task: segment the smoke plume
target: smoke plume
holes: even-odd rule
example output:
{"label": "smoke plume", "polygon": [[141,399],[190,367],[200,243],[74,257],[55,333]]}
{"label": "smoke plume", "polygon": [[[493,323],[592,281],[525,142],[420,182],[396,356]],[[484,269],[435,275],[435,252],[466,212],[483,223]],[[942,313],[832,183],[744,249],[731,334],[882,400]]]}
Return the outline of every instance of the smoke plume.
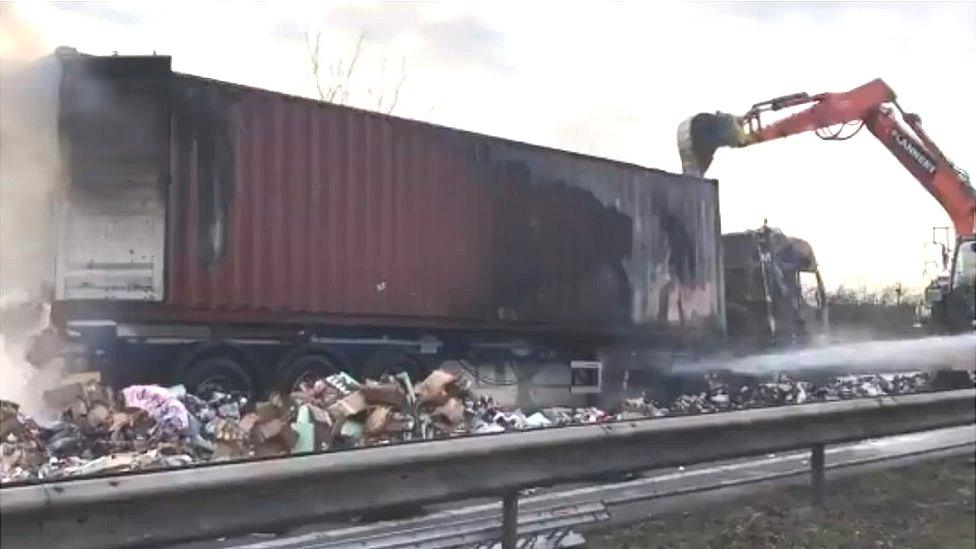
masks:
{"label": "smoke plume", "polygon": [[17,14],[16,6],[0,5],[0,397],[17,400],[25,404],[32,400],[22,393],[36,373],[23,356],[32,335],[42,329],[53,292],[55,253],[55,199],[61,191],[62,172],[57,135],[59,64],[44,48],[38,32]]}

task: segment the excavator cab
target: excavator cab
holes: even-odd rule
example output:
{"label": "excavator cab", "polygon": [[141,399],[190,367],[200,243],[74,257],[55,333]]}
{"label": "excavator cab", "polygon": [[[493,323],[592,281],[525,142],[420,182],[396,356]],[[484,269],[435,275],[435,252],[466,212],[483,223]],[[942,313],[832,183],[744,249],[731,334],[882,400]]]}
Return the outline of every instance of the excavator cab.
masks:
{"label": "excavator cab", "polygon": [[934,320],[933,326],[953,332],[960,332],[969,329],[976,329],[976,238],[962,238],[957,242],[948,275],[937,278],[926,288],[925,297],[926,320]]}
{"label": "excavator cab", "polygon": [[958,245],[952,271],[951,284],[952,289],[963,287],[976,285],[976,239],[969,239],[967,240],[961,240]]}
{"label": "excavator cab", "polygon": [[954,331],[962,331],[976,328],[976,239],[959,239],[954,257],[950,274],[949,287],[943,299],[944,319],[947,325]]}

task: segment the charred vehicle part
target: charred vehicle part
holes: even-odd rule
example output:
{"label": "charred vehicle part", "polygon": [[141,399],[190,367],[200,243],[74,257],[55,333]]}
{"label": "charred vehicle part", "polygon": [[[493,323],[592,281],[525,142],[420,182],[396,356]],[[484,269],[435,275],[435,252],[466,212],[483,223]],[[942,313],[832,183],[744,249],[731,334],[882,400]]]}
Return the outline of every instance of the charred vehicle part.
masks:
{"label": "charred vehicle part", "polygon": [[824,286],[812,248],[806,241],[785,235],[780,231],[764,224],[760,229],[722,235],[728,327],[728,335],[732,341],[748,342],[757,345],[775,345],[807,342],[810,338],[827,332],[829,316]]}

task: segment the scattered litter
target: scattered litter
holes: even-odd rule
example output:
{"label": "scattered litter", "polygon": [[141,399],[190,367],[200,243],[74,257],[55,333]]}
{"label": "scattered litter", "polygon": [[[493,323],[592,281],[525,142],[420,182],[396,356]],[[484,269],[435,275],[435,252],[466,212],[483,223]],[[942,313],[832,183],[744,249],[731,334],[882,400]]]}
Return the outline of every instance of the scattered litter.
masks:
{"label": "scattered litter", "polygon": [[[184,432],[190,427],[189,414],[183,403],[166,388],[153,385],[136,385],[123,389],[122,394],[127,408],[136,408],[144,410],[156,421],[156,428],[162,437],[171,437]],[[225,415],[221,406],[221,415]]]}
{"label": "scattered litter", "polygon": [[708,374],[706,391],[681,395],[664,405],[645,396],[625,399],[613,414],[596,408],[548,407],[527,413],[499,405],[489,396],[475,394],[465,380],[444,370],[435,370],[416,384],[404,373],[361,382],[344,372],[301,384],[292,394],[271,394],[267,400],[256,402],[234,395],[212,391],[206,399],[187,392],[185,386],[134,385],[115,393],[103,385],[98,374],[75,374],[44,395],[48,403],[58,402],[63,412],[59,420],[41,424],[23,414],[16,402],[0,401],[0,481],[5,482],[187,466],[202,462],[272,456],[469,435],[486,435],[522,430],[683,415],[715,413],[752,408],[911,393],[974,383],[971,377],[922,373],[843,376],[818,384],[781,377],[763,382]]}
{"label": "scattered litter", "polygon": [[552,426],[552,421],[547,418],[544,414],[540,412],[536,412],[527,418],[526,421],[527,425],[531,428],[543,428]]}
{"label": "scattered litter", "polygon": [[359,390],[361,386],[358,381],[351,376],[344,372],[342,372],[329,376],[325,380],[325,382],[336,389],[343,396],[349,395],[349,394]]}

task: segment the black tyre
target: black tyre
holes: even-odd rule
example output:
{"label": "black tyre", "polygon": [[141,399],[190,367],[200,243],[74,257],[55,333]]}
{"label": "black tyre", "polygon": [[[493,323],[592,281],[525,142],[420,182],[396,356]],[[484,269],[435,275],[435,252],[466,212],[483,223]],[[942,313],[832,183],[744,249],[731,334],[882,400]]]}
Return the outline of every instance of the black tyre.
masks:
{"label": "black tyre", "polygon": [[207,399],[213,392],[220,392],[241,395],[250,398],[256,397],[257,387],[257,382],[244,366],[232,357],[226,356],[219,356],[204,359],[192,365],[185,376],[185,381],[188,391]]}
{"label": "black tyre", "polygon": [[339,369],[334,362],[323,356],[310,354],[300,356],[291,361],[279,372],[275,386],[280,392],[289,393],[298,389],[303,381],[312,381],[338,373]]}

